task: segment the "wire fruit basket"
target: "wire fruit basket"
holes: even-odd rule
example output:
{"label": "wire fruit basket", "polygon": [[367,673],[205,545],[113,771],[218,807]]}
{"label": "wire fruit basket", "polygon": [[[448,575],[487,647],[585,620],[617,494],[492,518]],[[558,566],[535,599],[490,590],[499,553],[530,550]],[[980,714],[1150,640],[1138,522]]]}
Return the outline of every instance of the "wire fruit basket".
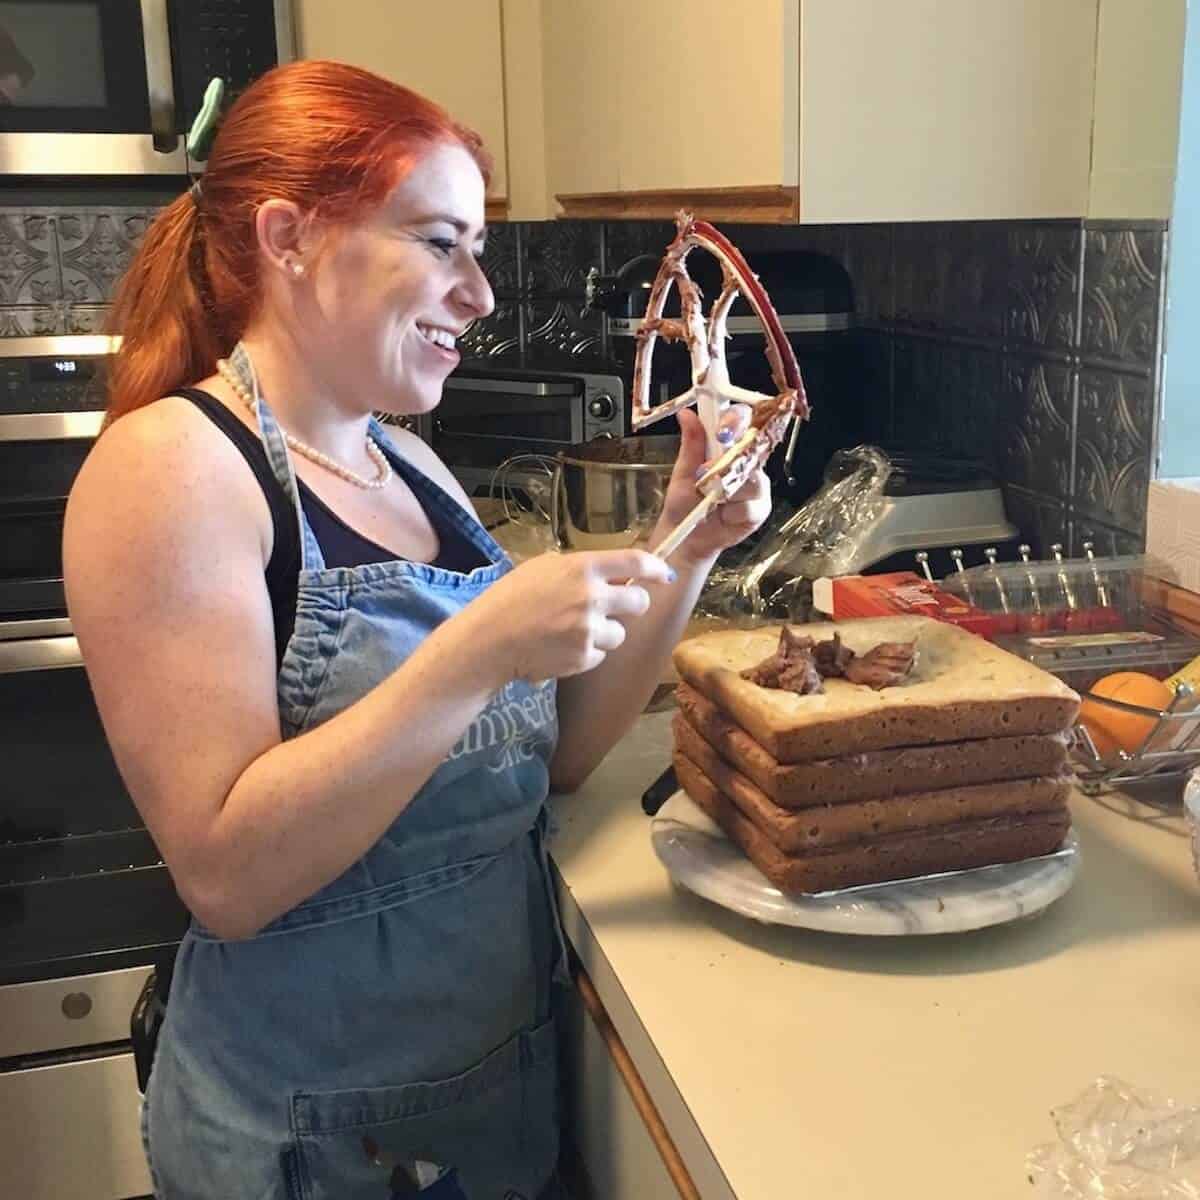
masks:
{"label": "wire fruit basket", "polygon": [[[1191,623],[1177,618],[1165,596],[1184,593],[1173,585],[1170,566],[1142,555],[1097,558],[1090,543],[1084,543],[1085,558],[1067,561],[1059,545],[1052,546],[1052,560],[1031,561],[1028,546],[1020,546],[1021,562],[998,564],[993,551],[987,551],[988,564],[965,570],[961,566],[939,586],[1000,619],[1006,631],[995,637],[996,643],[1063,680],[1083,697],[1084,708],[1072,734],[1072,760],[1083,791],[1094,794],[1108,787],[1148,778],[1181,779],[1200,765],[1200,691],[1177,674],[1200,658],[1200,642]],[[1162,703],[1153,706],[1105,694],[1104,684],[1122,677],[1136,677],[1162,694]],[[1118,743],[1100,733],[1119,722],[1125,731]]]}
{"label": "wire fruit basket", "polygon": [[1140,745],[1132,753],[1119,748],[1114,755],[1102,755],[1091,732],[1083,722],[1077,724],[1073,734],[1073,760],[1081,789],[1093,795],[1106,787],[1155,777],[1169,779],[1185,777],[1200,764],[1200,697],[1188,683],[1177,685],[1174,698],[1166,709],[1154,709],[1088,693],[1087,700],[1152,724]]}

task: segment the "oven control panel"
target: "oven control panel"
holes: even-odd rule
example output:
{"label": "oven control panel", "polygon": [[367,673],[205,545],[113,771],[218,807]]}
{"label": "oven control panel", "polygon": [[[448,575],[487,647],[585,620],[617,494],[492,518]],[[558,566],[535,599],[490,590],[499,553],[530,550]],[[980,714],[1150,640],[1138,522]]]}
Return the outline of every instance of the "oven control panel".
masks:
{"label": "oven control panel", "polygon": [[102,425],[105,406],[107,366],[120,341],[101,335],[81,335],[0,339],[0,445],[12,443],[95,439]]}
{"label": "oven control panel", "polygon": [[45,357],[0,360],[0,414],[21,414],[102,411],[105,406],[103,359],[95,357],[61,355]]}

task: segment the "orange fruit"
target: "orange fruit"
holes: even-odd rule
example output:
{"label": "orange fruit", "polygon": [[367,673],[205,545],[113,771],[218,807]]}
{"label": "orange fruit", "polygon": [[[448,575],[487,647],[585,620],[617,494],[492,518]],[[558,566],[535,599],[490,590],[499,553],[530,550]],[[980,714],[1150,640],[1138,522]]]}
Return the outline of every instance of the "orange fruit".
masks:
{"label": "orange fruit", "polygon": [[[1088,730],[1101,757],[1107,759],[1122,749],[1131,754],[1137,751],[1156,723],[1155,719],[1127,712],[1099,703],[1085,695],[1082,702],[1079,719]],[[1090,694],[1150,709],[1166,709],[1174,697],[1174,690],[1162,680],[1140,672],[1119,672],[1100,678],[1090,689]]]}

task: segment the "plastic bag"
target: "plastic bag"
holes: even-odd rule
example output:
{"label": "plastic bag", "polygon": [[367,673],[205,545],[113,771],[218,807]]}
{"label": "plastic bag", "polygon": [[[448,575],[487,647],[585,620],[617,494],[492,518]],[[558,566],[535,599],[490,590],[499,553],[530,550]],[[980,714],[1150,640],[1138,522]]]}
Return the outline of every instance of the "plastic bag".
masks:
{"label": "plastic bag", "polygon": [[1114,1077],[1102,1077],[1072,1102],[1051,1111],[1059,1141],[1037,1147],[1027,1158],[1028,1177],[1034,1186],[1033,1197],[1050,1200],[1200,1200],[1200,1106],[1187,1106],[1133,1087]]}
{"label": "plastic bag", "polygon": [[776,617],[802,622],[811,616],[811,584],[815,578],[849,573],[865,533],[879,520],[885,505],[883,490],[892,466],[883,451],[874,446],[862,445],[838,451],[830,461],[822,487],[773,533],[765,537],[736,567],[714,570],[697,610],[706,615],[730,619]]}

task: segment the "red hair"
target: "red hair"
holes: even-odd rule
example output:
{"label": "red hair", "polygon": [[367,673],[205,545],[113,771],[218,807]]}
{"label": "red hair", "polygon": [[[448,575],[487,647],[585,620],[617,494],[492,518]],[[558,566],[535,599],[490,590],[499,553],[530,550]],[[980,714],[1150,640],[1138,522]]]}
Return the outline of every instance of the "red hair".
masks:
{"label": "red hair", "polygon": [[262,292],[255,226],[256,209],[269,198],[289,199],[319,222],[337,227],[363,219],[435,143],[459,142],[473,157],[487,182],[492,163],[477,134],[454,121],[442,108],[412,91],[359,68],[327,61],[302,61],[275,68],[251,85],[225,116],[213,146],[198,199],[186,191],[157,215],[117,290],[110,321],[124,341],[109,370],[109,422],[215,370],[216,360],[229,353],[254,316]]}

